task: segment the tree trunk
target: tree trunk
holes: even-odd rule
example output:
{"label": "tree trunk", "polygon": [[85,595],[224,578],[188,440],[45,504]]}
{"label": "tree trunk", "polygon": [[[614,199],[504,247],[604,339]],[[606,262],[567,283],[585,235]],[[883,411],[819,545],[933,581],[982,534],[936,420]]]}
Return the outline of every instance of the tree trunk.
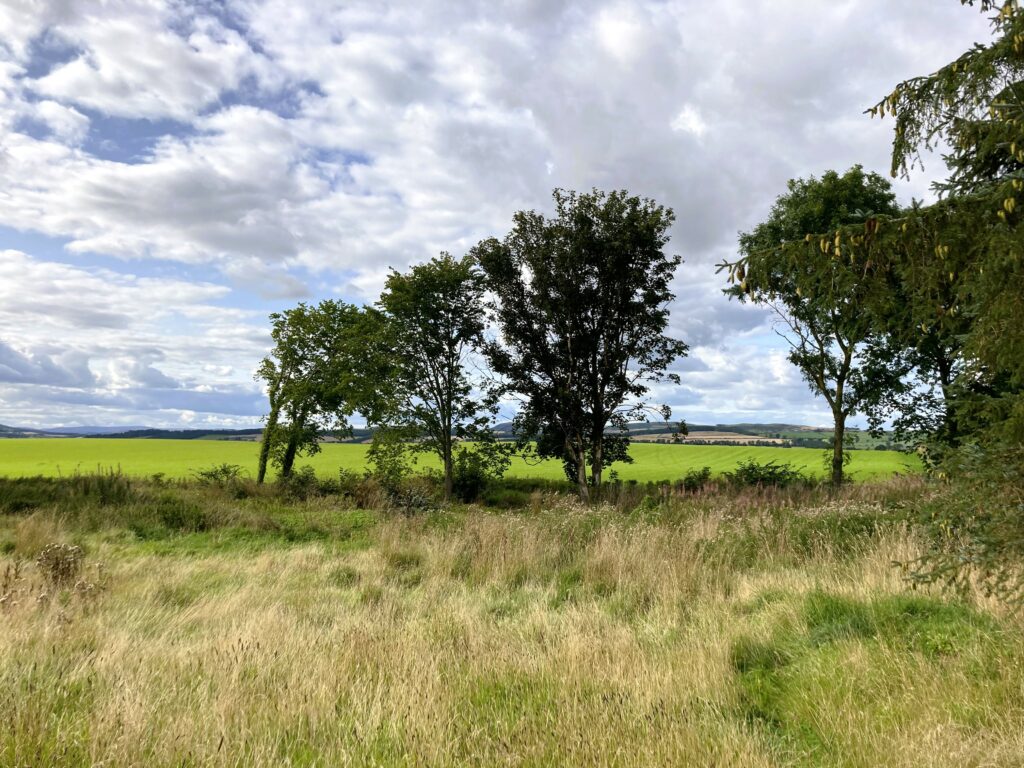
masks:
{"label": "tree trunk", "polygon": [[603,442],[599,437],[595,442],[593,450],[593,459],[591,467],[591,482],[595,490],[600,491],[602,482],[603,466]]}
{"label": "tree trunk", "polygon": [[578,493],[582,502],[589,503],[590,499],[590,489],[587,482],[587,475],[586,452],[582,448],[578,441],[577,445],[572,445],[567,439],[567,450],[575,462],[576,466],[576,477]]}
{"label": "tree trunk", "polygon": [[446,503],[451,501],[453,493],[453,464],[451,447],[449,444],[443,461],[444,467],[444,499]]}
{"label": "tree trunk", "polygon": [[266,425],[263,432],[259,458],[257,484],[263,484],[265,480],[273,436],[276,430],[279,414],[279,408],[276,404],[272,403],[270,412],[267,418]]}
{"label": "tree trunk", "polygon": [[288,443],[282,460],[281,471],[281,477],[286,478],[290,477],[295,458],[297,453],[299,437],[299,430],[293,427],[290,431]]}
{"label": "tree trunk", "polygon": [[956,446],[958,442],[959,432],[957,420],[953,404],[954,400],[951,394],[953,379],[952,373],[953,367],[953,361],[943,353],[938,361],[938,370],[940,385],[943,397],[943,403],[942,428],[944,432],[943,436],[946,443],[951,446]]}
{"label": "tree trunk", "polygon": [[833,454],[831,464],[831,483],[834,489],[842,485],[844,473],[844,452],[845,422],[846,414],[841,411],[834,411],[834,427]]}

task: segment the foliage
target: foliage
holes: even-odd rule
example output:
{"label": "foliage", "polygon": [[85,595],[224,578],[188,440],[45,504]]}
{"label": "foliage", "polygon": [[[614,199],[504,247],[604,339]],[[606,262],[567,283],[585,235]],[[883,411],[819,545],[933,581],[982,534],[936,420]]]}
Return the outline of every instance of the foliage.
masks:
{"label": "foliage", "polygon": [[224,462],[204,469],[197,470],[193,473],[195,477],[200,483],[213,485],[226,486],[236,483],[241,479],[244,471],[240,465]]}
{"label": "foliage", "polygon": [[286,476],[282,476],[278,481],[278,486],[286,497],[299,500],[306,500],[320,493],[321,484],[313,467],[305,465]]}
{"label": "foliage", "polygon": [[454,480],[453,489],[456,497],[465,502],[476,501],[486,489],[495,481],[501,479],[511,463],[509,455],[513,446],[508,443],[500,443],[492,440],[483,442],[471,447],[461,447],[455,455],[454,464]]}
{"label": "foliage", "polygon": [[409,452],[405,434],[398,428],[380,428],[375,431],[373,440],[367,453],[367,459],[371,468],[368,472],[388,493],[395,494],[400,490],[402,483],[411,471]]}
{"label": "foliage", "polygon": [[973,447],[959,452],[948,469],[958,479],[933,500],[910,506],[910,518],[926,535],[928,550],[923,556],[904,564],[912,581],[919,584],[938,583],[962,592],[969,592],[978,582],[989,593],[1018,606],[1024,604],[1024,461],[1019,448],[998,453]]}
{"label": "foliage", "polygon": [[773,460],[761,463],[751,459],[738,464],[733,471],[724,474],[729,483],[739,486],[767,486],[782,487],[798,484],[808,484],[808,477],[788,463],[778,463]]}
{"label": "foliage", "polygon": [[952,173],[936,187],[945,199],[934,205],[915,210],[893,236],[905,248],[904,258],[928,286],[949,280],[945,294],[918,295],[916,303],[931,314],[922,327],[953,327],[960,332],[963,368],[956,380],[970,402],[964,413],[958,414],[959,426],[969,440],[979,438],[988,443],[1020,444],[1024,438],[1024,305],[1019,287],[1024,276],[1021,254],[1024,241],[1016,199],[1024,186],[1024,78],[1024,13],[1016,1],[997,3],[984,0],[978,4],[982,11],[999,11],[992,21],[994,39],[989,44],[979,44],[933,74],[905,81],[871,110],[873,114],[896,116],[892,171],[907,173],[920,163],[920,148],[930,149],[941,141],[951,148],[945,159]]}
{"label": "foliage", "polygon": [[[555,216],[551,219],[533,210],[516,213],[512,230],[503,240],[491,239],[480,242],[473,251],[485,276],[485,286],[496,298],[491,307],[500,338],[487,343],[484,351],[493,370],[522,402],[515,424],[523,442],[535,440],[539,456],[560,458],[570,463],[581,498],[589,498],[589,485],[600,486],[605,466],[626,456],[625,422],[645,417],[649,385],[663,378],[678,382],[678,376],[664,372],[673,361],[686,353],[686,345],[665,335],[668,322],[668,304],[674,297],[669,285],[681,259],[663,253],[674,216],[671,210],[623,191],[580,193],[554,190]],[[619,428],[619,435],[605,436],[608,425]]]}
{"label": "foliage", "polygon": [[476,394],[467,369],[471,353],[480,346],[484,327],[483,284],[471,258],[455,259],[447,252],[425,264],[414,266],[406,275],[392,270],[378,304],[390,323],[392,345],[390,352],[394,379],[394,419],[405,427],[413,450],[434,452],[442,464],[446,500],[450,499],[453,491],[453,451],[456,440],[478,440],[486,437],[496,410],[494,398]]}
{"label": "foliage", "polygon": [[351,431],[348,420],[357,410],[371,419],[387,396],[390,378],[382,375],[376,364],[384,358],[374,352],[385,337],[382,318],[379,312],[327,299],[314,307],[304,304],[271,316],[274,347],[258,368],[257,377],[266,383],[270,405],[262,442],[257,482],[264,481],[268,460],[274,460],[283,476],[289,475],[297,455],[317,453],[321,433],[332,429],[343,434]]}
{"label": "foliage", "polygon": [[[880,214],[895,215],[899,211],[888,180],[855,166],[842,175],[830,170],[819,179],[790,180],[787,193],[778,198],[768,218],[748,233],[740,234],[740,262],[721,265],[735,284],[728,292],[740,299],[772,307],[784,328],[781,334],[790,346],[789,360],[797,366],[814,392],[825,399],[835,419],[831,468],[832,484],[841,484],[844,472],[845,427],[847,418],[898,385],[904,372],[890,360],[882,361],[865,354],[876,332],[866,307],[880,302],[888,286],[885,277],[871,260],[859,260],[843,252],[839,238],[809,242],[811,233],[831,231],[860,220],[869,231]],[[786,248],[792,242],[808,242],[805,248]]]}
{"label": "foliage", "polygon": [[687,472],[682,477],[681,482],[683,489],[687,492],[695,492],[700,490],[706,486],[710,480],[711,476],[711,469],[708,465],[698,469],[694,469]]}

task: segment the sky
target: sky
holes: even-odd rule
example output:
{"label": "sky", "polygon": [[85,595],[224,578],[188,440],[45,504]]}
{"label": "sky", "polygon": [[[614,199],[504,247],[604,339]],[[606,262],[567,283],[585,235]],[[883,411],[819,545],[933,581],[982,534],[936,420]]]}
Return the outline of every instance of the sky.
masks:
{"label": "sky", "polygon": [[[955,0],[756,0],[720,4],[699,0],[421,0],[375,1],[287,0],[3,0],[0,4],[0,423],[19,426],[142,425],[177,428],[255,426],[267,405],[253,370],[270,347],[267,314],[306,301],[334,298],[372,304],[390,268],[403,269],[445,250],[460,255],[482,238],[506,234],[517,209],[551,210],[552,189],[627,189],[673,208],[677,217],[668,251],[685,259],[675,279],[670,333],[691,345],[690,355],[674,365],[682,384],[658,386],[651,395],[691,423],[775,422],[828,424],[829,414],[791,365],[767,312],[726,299],[714,264],[735,255],[737,235],[762,221],[789,179],[852,166],[888,173],[893,123],[862,114],[903,79],[929,73],[990,34],[985,17]],[[929,198],[929,183],[944,174],[936,155],[909,180],[893,181],[900,202]]]}

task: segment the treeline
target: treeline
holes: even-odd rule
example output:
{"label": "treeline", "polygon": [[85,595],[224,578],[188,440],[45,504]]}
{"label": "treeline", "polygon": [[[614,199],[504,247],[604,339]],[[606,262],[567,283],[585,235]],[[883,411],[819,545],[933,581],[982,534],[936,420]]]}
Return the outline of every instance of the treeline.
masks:
{"label": "treeline", "polygon": [[[287,479],[299,453],[318,451],[319,435],[328,430],[347,432],[357,412],[374,431],[368,458],[383,481],[400,477],[410,451],[429,451],[441,460],[445,498],[451,498],[456,474],[491,477],[503,474],[513,449],[541,458],[559,458],[584,501],[601,485],[608,465],[629,460],[627,424],[653,411],[668,419],[666,406],[652,406],[647,396],[653,382],[679,380],[668,368],[688,347],[666,334],[672,279],[681,259],[664,253],[674,212],[652,201],[623,191],[580,193],[555,190],[552,218],[530,210],[517,213],[507,236],[483,240],[461,259],[445,253],[404,273],[392,271],[378,300],[370,307],[329,300],[271,315],[273,350],[257,369],[270,401],[258,473],[260,483],[272,462]],[[517,401],[513,444],[495,439],[497,403],[504,397]],[[472,451],[458,444],[473,441]]]}
{"label": "treeline", "polygon": [[[886,179],[859,167],[790,182],[764,222],[739,237],[739,256],[721,263],[732,297],[770,307],[790,348],[789,359],[831,410],[835,424],[828,459],[833,484],[842,483],[851,440],[845,424],[853,414],[865,414],[874,432],[891,422],[896,443],[918,447],[929,466],[986,492],[994,505],[979,515],[968,507],[928,515],[938,540],[955,528],[960,545],[948,538],[932,552],[933,578],[960,579],[968,566],[1019,561],[1024,549],[1021,446],[1024,430],[1024,238],[1017,198],[1024,189],[1024,14],[1016,0],[961,0],[994,14],[992,43],[975,47],[932,75],[905,81],[869,111],[874,116],[895,117],[892,173],[908,173],[922,150],[943,141],[950,173],[935,204],[899,206]],[[555,216],[520,211],[506,236],[482,241],[461,258],[444,254],[405,273],[392,272],[377,303],[363,308],[332,300],[273,315],[274,350],[260,368],[270,400],[259,478],[273,461],[287,477],[299,452],[317,450],[317,435],[330,428],[344,431],[356,411],[375,429],[370,459],[383,475],[402,464],[405,450],[433,451],[444,466],[445,495],[450,497],[456,469],[499,475],[508,460],[508,446],[493,439],[496,404],[502,397],[516,401],[518,448],[562,460],[582,499],[587,499],[613,461],[628,461],[626,423],[653,411],[670,414],[647,399],[652,383],[679,380],[670,367],[688,348],[666,334],[672,279],[681,259],[664,253],[674,213],[666,207],[623,191],[578,193],[555,190]],[[478,444],[472,452],[457,445],[466,439]]]}

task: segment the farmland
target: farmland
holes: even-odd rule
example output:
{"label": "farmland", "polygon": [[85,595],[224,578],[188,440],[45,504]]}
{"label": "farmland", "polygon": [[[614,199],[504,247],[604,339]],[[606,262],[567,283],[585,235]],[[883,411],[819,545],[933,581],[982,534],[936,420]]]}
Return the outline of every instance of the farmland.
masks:
{"label": "farmland", "polygon": [[[0,476],[21,477],[37,475],[50,476],[118,469],[126,475],[144,477],[161,474],[169,478],[188,477],[198,470],[222,463],[236,464],[252,475],[255,470],[258,446],[250,442],[119,439],[40,439],[0,439]],[[677,479],[690,470],[709,466],[715,475],[732,470],[741,461],[752,459],[761,462],[789,463],[809,474],[823,475],[822,451],[814,449],[735,446],[706,446],[635,444],[629,449],[635,463],[613,465],[621,479],[645,482]],[[920,466],[915,457],[891,451],[854,451],[849,473],[856,480],[880,479],[918,470]],[[361,473],[366,467],[367,445],[327,443],[319,454],[302,459],[299,463],[312,465],[321,477],[335,476],[340,467]],[[557,480],[564,477],[560,463],[553,461],[529,463],[518,457],[507,474],[511,477]],[[419,467],[436,467],[436,462],[428,456],[420,456]]]}

